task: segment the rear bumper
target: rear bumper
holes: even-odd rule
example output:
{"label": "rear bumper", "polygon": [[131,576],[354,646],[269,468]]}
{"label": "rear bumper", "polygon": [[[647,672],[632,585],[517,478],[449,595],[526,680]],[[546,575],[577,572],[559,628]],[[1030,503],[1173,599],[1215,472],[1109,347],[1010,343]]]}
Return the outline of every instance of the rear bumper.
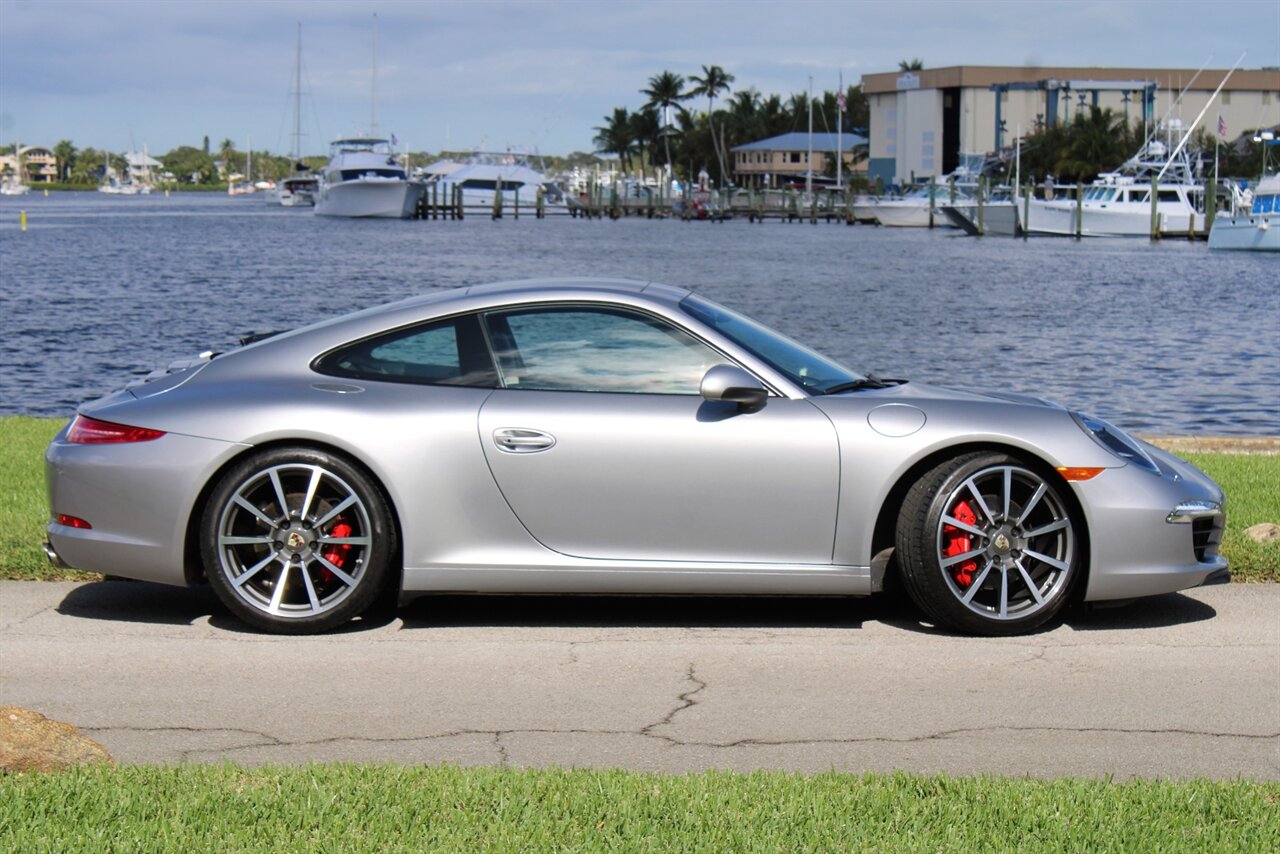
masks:
{"label": "rear bumper", "polygon": [[[45,454],[47,482],[52,519],[46,527],[46,554],[55,565],[142,580],[181,585],[188,583],[185,553],[187,531],[196,498],[216,470],[245,446],[231,443],[172,434],[148,442],[93,445],[66,443],[64,430],[50,445]],[[91,528],[75,528],[56,522],[59,513],[89,521]]]}

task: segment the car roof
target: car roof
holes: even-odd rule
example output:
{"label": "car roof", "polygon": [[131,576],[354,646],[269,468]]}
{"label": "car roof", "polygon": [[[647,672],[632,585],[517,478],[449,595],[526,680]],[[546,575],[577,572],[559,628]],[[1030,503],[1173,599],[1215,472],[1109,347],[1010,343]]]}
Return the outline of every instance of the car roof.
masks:
{"label": "car roof", "polygon": [[323,347],[333,346],[342,339],[371,334],[399,323],[410,323],[427,314],[448,314],[455,309],[449,303],[457,303],[460,311],[480,310],[509,301],[543,301],[537,298],[567,299],[645,296],[669,304],[677,303],[691,292],[687,289],[653,282],[618,278],[550,277],[504,281],[466,287],[437,290],[323,320],[269,337],[232,352],[245,353],[258,350],[274,350],[302,340],[321,340]]}
{"label": "car roof", "polygon": [[434,291],[366,309],[358,314],[365,316],[376,316],[452,301],[471,301],[475,297],[486,303],[502,302],[509,297],[516,300],[535,294],[553,291],[584,296],[597,295],[638,295],[642,293],[676,303],[691,293],[690,289],[649,281],[618,278],[578,277],[546,277],[503,281]]}

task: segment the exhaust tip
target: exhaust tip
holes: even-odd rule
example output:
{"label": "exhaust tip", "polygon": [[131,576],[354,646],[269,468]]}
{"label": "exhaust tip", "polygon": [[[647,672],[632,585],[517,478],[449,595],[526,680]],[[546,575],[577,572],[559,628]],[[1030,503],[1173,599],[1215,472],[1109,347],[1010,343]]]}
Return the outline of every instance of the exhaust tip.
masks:
{"label": "exhaust tip", "polygon": [[48,559],[53,566],[60,569],[72,569],[60,556],[48,540],[43,541],[43,548]]}

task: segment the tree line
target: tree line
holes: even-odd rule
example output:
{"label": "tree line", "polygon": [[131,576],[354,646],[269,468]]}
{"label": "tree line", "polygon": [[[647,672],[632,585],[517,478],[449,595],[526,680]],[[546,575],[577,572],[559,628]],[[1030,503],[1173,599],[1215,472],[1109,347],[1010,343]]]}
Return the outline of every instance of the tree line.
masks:
{"label": "tree line", "polygon": [[[231,139],[225,139],[213,150],[206,136],[201,146],[181,145],[166,153],[152,156],[163,165],[159,170],[173,175],[175,183],[213,188],[222,187],[234,176],[246,177],[251,164],[251,179],[277,181],[293,174],[299,165],[318,173],[328,163],[326,155],[304,156],[297,161],[288,156],[275,154],[267,150],[239,150]],[[89,147],[77,148],[71,140],[62,139],[50,149],[57,162],[57,181],[72,186],[92,187],[102,182],[108,168],[122,176],[127,168],[124,154]],[[546,171],[566,171],[574,167],[598,165],[603,161],[592,153],[575,152],[566,156],[538,157],[539,165]],[[407,153],[411,165],[421,165],[442,157],[464,161],[472,154],[467,151],[442,151],[438,155],[425,151]],[[0,154],[13,153],[14,145],[0,146]],[[159,175],[153,175],[153,180],[159,182]]]}
{"label": "tree line", "polygon": [[[869,123],[869,105],[860,85],[851,85],[844,90],[845,109],[840,110],[838,91],[825,91],[811,98],[807,92],[794,93],[785,99],[779,94],[762,94],[753,87],[733,91],[734,76],[718,65],[702,65],[700,73],[687,76],[666,69],[650,77],[646,86],[637,91],[646,99],[634,107],[617,106],[595,129],[595,151],[617,157],[624,174],[670,166],[673,174],[689,178],[704,170],[719,178],[721,185],[729,183],[732,176],[731,149],[739,145],[807,128],[811,105],[815,132],[865,134]],[[690,102],[706,98],[706,110],[699,109]],[[854,154],[865,156],[865,147]]]}
{"label": "tree line", "polygon": [[[1077,111],[1070,122],[1040,129],[1024,138],[1020,154],[1023,179],[1042,180],[1050,175],[1064,183],[1090,182],[1100,173],[1113,171],[1136,154],[1146,141],[1147,129],[1140,118],[1128,123],[1124,116],[1110,108],[1089,107],[1087,111]],[[1189,150],[1202,161],[1210,171],[1216,149],[1219,176],[1243,178],[1257,175],[1261,164],[1261,148],[1248,134],[1234,141],[1216,140],[1212,131],[1200,126],[1188,141]],[[1006,159],[1006,172],[1011,172],[1013,164]]]}

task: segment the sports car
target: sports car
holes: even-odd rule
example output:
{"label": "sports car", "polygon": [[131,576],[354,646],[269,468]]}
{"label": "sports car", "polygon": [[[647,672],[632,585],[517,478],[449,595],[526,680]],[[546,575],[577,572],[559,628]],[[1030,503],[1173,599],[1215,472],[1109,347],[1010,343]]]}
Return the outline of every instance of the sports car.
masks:
{"label": "sports car", "polygon": [[856,372],[725,306],[678,286],[621,280],[536,280],[439,291],[281,333],[252,337],[234,349],[178,362],[80,409],[47,448],[46,465],[51,511],[45,551],[59,565],[173,585],[209,583],[230,612],[262,631],[300,633],[330,630],[364,613],[378,598],[444,591],[484,593],[870,595],[895,575],[929,622],[966,633],[997,635],[1033,631],[1074,601],[1125,600],[1228,580],[1227,562],[1217,551],[1224,523],[1222,489],[1196,468],[1098,418],[1005,390],[955,390]]}

